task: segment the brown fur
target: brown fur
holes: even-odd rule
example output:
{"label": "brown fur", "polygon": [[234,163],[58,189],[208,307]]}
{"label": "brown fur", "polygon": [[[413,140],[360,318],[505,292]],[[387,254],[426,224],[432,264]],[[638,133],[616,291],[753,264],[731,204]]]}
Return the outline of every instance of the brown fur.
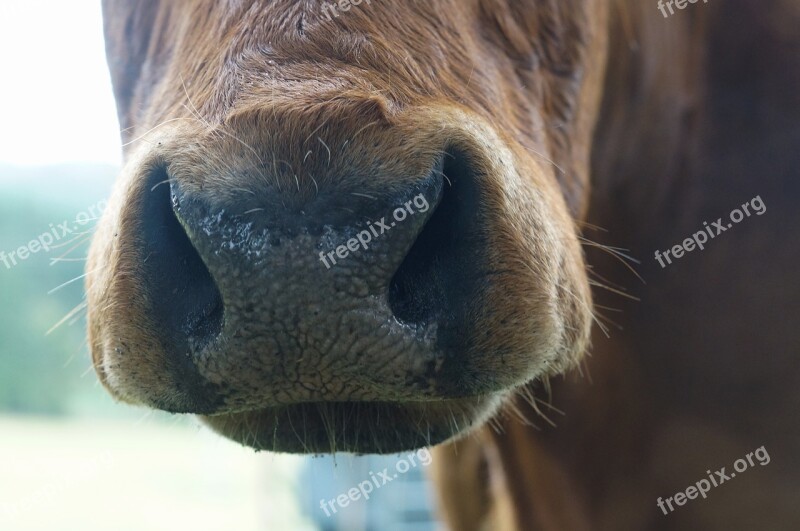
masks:
{"label": "brown fur", "polygon": [[[552,398],[539,390],[537,396],[564,411],[565,416],[537,405],[558,427],[529,415],[538,428],[527,427],[511,414],[482,437],[462,442],[457,452],[439,447],[435,462],[451,470],[461,470],[461,457],[475,451],[496,455],[504,480],[494,499],[500,508],[512,499],[513,511],[498,519],[488,504],[485,519],[459,529],[797,529],[800,521],[795,505],[800,477],[796,458],[800,436],[796,416],[800,376],[792,357],[800,342],[792,323],[798,314],[798,290],[792,269],[800,253],[793,227],[797,227],[797,154],[787,146],[797,139],[800,33],[796,30],[800,9],[785,2],[736,2],[690,8],[665,21],[651,3],[630,3],[612,22],[612,41],[603,108],[595,137],[589,236],[600,243],[630,248],[645,261],[637,268],[648,283],[643,286],[610,255],[591,248],[586,261],[612,286],[622,286],[642,301],[631,301],[600,288],[595,295],[597,305],[623,311],[608,313],[611,339],[595,329],[592,355],[582,373],[553,383]],[[758,194],[772,202],[771,211],[751,226],[737,226],[703,250],[662,269],[651,257],[655,249],[666,249]],[[771,464],[753,469],[665,516],[655,503],[702,479],[706,470],[728,466],[762,444],[770,451]],[[459,490],[479,500],[487,490],[481,482],[459,483]],[[444,496],[447,513],[463,506],[466,496]]]}
{"label": "brown fur", "polygon": [[[138,403],[175,385],[164,374],[163,349],[150,331],[133,252],[142,175],[156,160],[175,159],[174,173],[185,186],[234,201],[236,189],[254,187],[261,153],[306,172],[274,174],[299,203],[311,197],[313,185],[348,189],[347,168],[379,160],[417,174],[426,158],[453,143],[472,154],[482,171],[490,203],[492,245],[479,251],[500,271],[487,290],[472,362],[486,378],[506,387],[488,405],[463,398],[455,407],[469,418],[458,431],[493,412],[500,398],[508,407],[477,433],[437,449],[435,479],[440,486],[443,513],[455,529],[796,529],[800,524],[794,504],[798,493],[797,365],[792,359],[800,340],[788,321],[797,316],[800,297],[791,264],[800,258],[795,236],[797,144],[800,9],[790,2],[745,0],[694,5],[665,20],[651,2],[601,0],[373,2],[329,22],[320,19],[318,2],[152,1],[105,1],[107,45],[129,160],[93,250],[88,283],[91,345],[101,380],[119,398]],[[650,258],[758,193],[770,210],[662,271]],[[764,444],[773,460],[665,517],[655,505],[656,497],[670,495]],[[590,307],[588,279],[599,284],[626,287],[643,300],[637,306],[600,287],[594,295],[598,306],[625,310],[610,317],[623,327],[607,338],[595,327],[593,353],[582,372],[553,382],[551,398],[543,382],[575,365],[586,349]],[[595,245],[588,246],[589,275],[575,235],[580,231],[600,245],[621,245],[642,258],[646,287]],[[309,162],[305,142],[316,134],[332,147],[363,134],[362,150],[334,152],[337,179],[313,182],[328,154],[317,145]],[[449,422],[448,412],[434,405],[424,412],[435,422]],[[531,406],[556,420],[557,429],[546,424]],[[492,352],[512,352],[505,365]],[[526,391],[508,399],[526,381]],[[565,416],[546,408],[551,401]]]}

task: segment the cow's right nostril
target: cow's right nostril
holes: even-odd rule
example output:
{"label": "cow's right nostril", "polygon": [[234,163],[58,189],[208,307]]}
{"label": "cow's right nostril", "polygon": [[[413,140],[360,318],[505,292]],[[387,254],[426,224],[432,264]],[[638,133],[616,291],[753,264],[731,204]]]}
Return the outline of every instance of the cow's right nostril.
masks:
{"label": "cow's right nostril", "polygon": [[175,353],[172,363],[181,380],[191,382],[191,373],[195,372],[190,353],[199,351],[219,335],[222,329],[224,309],[221,295],[211,274],[184,230],[174,213],[170,179],[165,168],[157,168],[150,173],[143,197],[142,213],[143,263],[146,292],[156,329],[163,340],[168,342],[166,351]]}

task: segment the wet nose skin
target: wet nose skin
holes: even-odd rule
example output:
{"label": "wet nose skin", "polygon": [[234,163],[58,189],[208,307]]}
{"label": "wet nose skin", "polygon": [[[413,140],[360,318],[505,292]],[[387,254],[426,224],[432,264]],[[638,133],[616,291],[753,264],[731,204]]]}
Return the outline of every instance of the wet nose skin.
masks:
{"label": "wet nose skin", "polygon": [[244,410],[276,404],[321,400],[359,400],[374,396],[379,386],[384,401],[419,397],[419,386],[409,383],[443,362],[436,346],[436,322],[423,319],[411,323],[398,318],[389,302],[392,280],[443,195],[441,164],[428,175],[394,190],[325,191],[306,201],[289,203],[277,190],[268,196],[221,202],[197,192],[188,192],[163,169],[150,176],[155,187],[147,194],[143,235],[149,256],[145,268],[152,307],[175,380],[190,398],[188,408],[159,404],[163,410],[190,409],[197,413]]}

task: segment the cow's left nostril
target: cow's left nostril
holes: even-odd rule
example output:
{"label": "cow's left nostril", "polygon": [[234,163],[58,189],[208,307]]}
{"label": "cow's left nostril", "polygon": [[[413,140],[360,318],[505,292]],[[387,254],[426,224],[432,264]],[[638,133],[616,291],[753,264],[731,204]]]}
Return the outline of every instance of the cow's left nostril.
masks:
{"label": "cow's left nostril", "polygon": [[463,309],[475,295],[476,275],[482,261],[478,255],[480,249],[484,247],[480,205],[480,191],[477,180],[467,156],[459,152],[449,153],[445,160],[443,171],[446,183],[440,204],[427,222],[392,279],[389,290],[389,303],[396,318],[402,322],[414,325],[424,325],[434,321],[445,325],[464,321]]}
{"label": "cow's left nostril", "polygon": [[170,181],[166,169],[158,168],[151,172],[144,192],[142,209],[143,265],[147,295],[155,325],[162,340],[169,342],[167,351],[176,353],[172,362],[179,373],[194,371],[190,353],[199,351],[220,334],[222,328],[224,311],[222,298],[212,276],[174,213]]}

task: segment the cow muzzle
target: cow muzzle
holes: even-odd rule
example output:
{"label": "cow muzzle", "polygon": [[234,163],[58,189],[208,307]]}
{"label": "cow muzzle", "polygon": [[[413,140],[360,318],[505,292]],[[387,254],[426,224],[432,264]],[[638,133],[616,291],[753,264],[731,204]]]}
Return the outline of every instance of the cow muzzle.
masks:
{"label": "cow muzzle", "polygon": [[[257,142],[251,141],[239,150],[209,134],[208,143],[185,148],[197,139],[176,135],[153,139],[129,161],[91,249],[87,287],[92,354],[100,379],[118,399],[172,412],[200,414],[212,428],[253,447],[287,451],[395,451],[441,442],[483,421],[514,388],[565,363],[582,338],[572,332],[585,325],[581,313],[575,326],[561,322],[559,303],[570,311],[582,287],[558,280],[570,255],[560,247],[562,238],[550,218],[547,196],[517,184],[513,158],[500,159],[488,140],[455,142],[448,133],[414,157],[388,156],[393,146],[350,146],[361,157],[337,166],[328,153],[303,156],[304,172],[297,157],[265,163],[245,156]],[[529,209],[511,203],[530,194]],[[515,267],[534,256],[533,265]],[[560,282],[567,291],[553,289]]]}

